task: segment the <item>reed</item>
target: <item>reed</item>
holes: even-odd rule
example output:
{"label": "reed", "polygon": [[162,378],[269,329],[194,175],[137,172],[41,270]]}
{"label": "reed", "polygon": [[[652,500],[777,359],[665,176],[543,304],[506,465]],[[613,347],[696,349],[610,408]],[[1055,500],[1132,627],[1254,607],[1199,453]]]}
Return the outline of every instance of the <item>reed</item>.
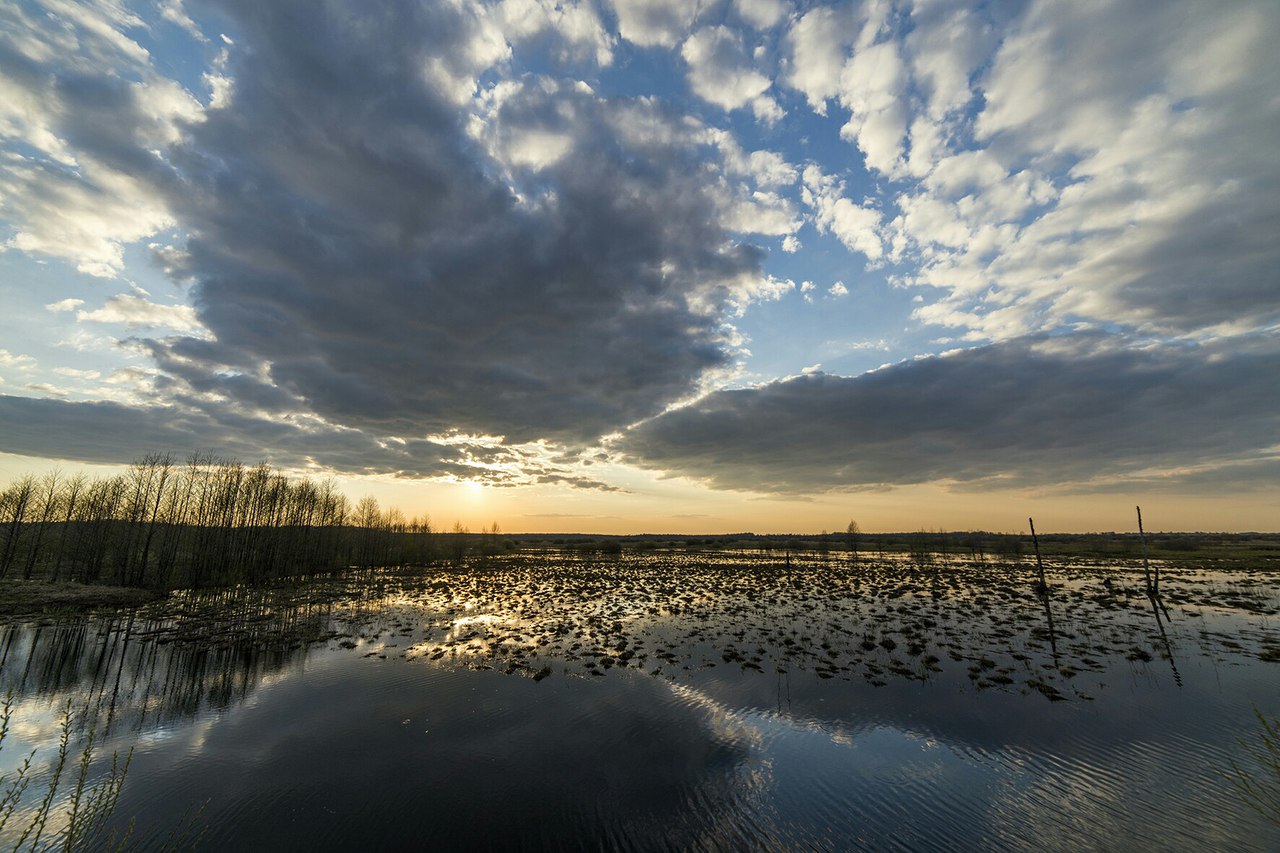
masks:
{"label": "reed", "polygon": [[[91,726],[73,765],[76,769],[70,793],[64,793],[68,763],[73,760],[71,745],[74,714],[69,700],[63,710],[58,748],[46,781],[38,783],[33,771],[36,749],[29,753],[14,772],[0,778],[0,836],[17,835],[11,850],[45,851],[60,850],[119,849],[126,845],[132,832],[132,824],[123,836],[114,830],[107,831],[107,822],[115,810],[132,757],[132,749],[122,761],[113,752],[110,768],[102,779],[92,784],[95,752],[95,728]],[[13,718],[13,701],[10,696],[0,707],[0,750],[3,746]],[[44,792],[32,811],[30,805],[20,810],[33,783],[43,784]],[[49,834],[50,821],[55,818],[59,828]],[[10,826],[15,816],[19,816],[18,826]]]}

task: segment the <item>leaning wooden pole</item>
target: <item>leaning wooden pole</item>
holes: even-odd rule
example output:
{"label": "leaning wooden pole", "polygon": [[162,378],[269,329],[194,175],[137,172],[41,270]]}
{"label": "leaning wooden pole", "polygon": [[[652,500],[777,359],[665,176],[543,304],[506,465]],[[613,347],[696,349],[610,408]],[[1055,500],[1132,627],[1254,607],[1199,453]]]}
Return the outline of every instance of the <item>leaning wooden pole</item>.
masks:
{"label": "leaning wooden pole", "polygon": [[1147,543],[1145,537],[1140,506],[1136,506],[1140,537],[1143,553],[1144,571],[1148,593],[1152,595],[1158,595],[1158,566],[1154,576],[1154,580],[1149,564]]}
{"label": "leaning wooden pole", "polygon": [[1037,592],[1042,596],[1047,596],[1048,592],[1048,588],[1045,576],[1044,569],[1033,519],[1029,517],[1029,523],[1035,551],[1039,576],[1039,583],[1037,587]]}

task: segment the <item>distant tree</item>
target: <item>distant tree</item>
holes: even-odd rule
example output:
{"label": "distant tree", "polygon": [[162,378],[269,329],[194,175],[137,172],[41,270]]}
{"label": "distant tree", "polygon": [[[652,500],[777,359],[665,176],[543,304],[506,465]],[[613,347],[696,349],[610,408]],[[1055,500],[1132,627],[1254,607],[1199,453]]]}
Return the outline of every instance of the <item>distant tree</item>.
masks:
{"label": "distant tree", "polygon": [[851,561],[856,563],[857,559],[858,540],[860,535],[860,528],[856,520],[850,519],[846,529],[846,539]]}
{"label": "distant tree", "polygon": [[450,555],[455,562],[461,562],[465,556],[468,548],[469,529],[459,520],[453,525],[452,534],[449,544]]}
{"label": "distant tree", "polygon": [[0,495],[0,517],[7,521],[5,528],[5,540],[0,552],[0,578],[4,577],[13,563],[18,552],[18,546],[36,488],[35,478],[28,474],[14,483]]}
{"label": "distant tree", "polygon": [[68,536],[81,497],[86,490],[88,479],[84,473],[78,473],[65,483],[64,487],[63,504],[65,512],[56,554],[56,561],[53,568],[53,578],[55,582],[59,580],[63,561],[67,558]]}
{"label": "distant tree", "polygon": [[[384,511],[371,495],[352,506],[331,480],[315,483],[305,478],[293,479],[263,463],[252,467],[197,454],[179,467],[168,454],[151,454],[136,461],[123,473],[95,480],[81,473],[68,478],[56,471],[40,477],[26,475],[0,486],[0,577],[47,578],[85,583],[107,582],[158,589],[263,582],[272,579],[359,566],[397,565],[435,555],[435,535],[428,518],[409,520],[395,507]],[[460,559],[473,543],[460,522],[453,538]],[[484,531],[492,547],[500,532],[496,523]]]}
{"label": "distant tree", "polygon": [[39,501],[38,508],[33,505],[34,514],[32,519],[35,524],[35,539],[29,550],[28,557],[23,572],[24,579],[31,579],[37,561],[41,555],[41,548],[46,530],[52,521],[57,511],[60,498],[61,474],[56,468],[40,480],[37,495]]}

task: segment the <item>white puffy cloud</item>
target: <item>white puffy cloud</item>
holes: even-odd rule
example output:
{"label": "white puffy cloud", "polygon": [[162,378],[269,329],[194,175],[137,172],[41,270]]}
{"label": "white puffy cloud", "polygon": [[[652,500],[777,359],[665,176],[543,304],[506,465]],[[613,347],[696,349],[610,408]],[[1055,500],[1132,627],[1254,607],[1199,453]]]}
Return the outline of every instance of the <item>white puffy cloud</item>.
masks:
{"label": "white puffy cloud", "polygon": [[45,305],[45,309],[57,313],[70,312],[75,310],[80,306],[84,304],[84,300],[76,298],[68,298]]}
{"label": "white puffy cloud", "polygon": [[772,27],[786,16],[790,7],[788,3],[783,0],[734,0],[734,7],[742,19],[758,29],[767,29]]}
{"label": "white puffy cloud", "polygon": [[787,83],[804,94],[814,111],[826,115],[827,101],[839,94],[841,73],[846,59],[846,49],[854,37],[856,25],[850,12],[820,5],[801,16],[788,31],[786,40],[789,51],[789,67],[785,77]]}
{"label": "white puffy cloud", "polygon": [[35,359],[30,356],[22,354],[15,354],[6,349],[0,348],[0,366],[8,368],[27,370],[34,368],[37,365]]}
{"label": "white puffy cloud", "polygon": [[497,12],[505,37],[512,42],[523,40],[539,35],[546,31],[552,31],[560,38],[559,58],[565,62],[589,58],[602,67],[612,63],[615,40],[605,27],[592,3],[582,0],[576,2],[561,0],[502,0]]}
{"label": "white puffy cloud", "polygon": [[103,306],[93,310],[80,310],[75,314],[78,321],[102,323],[119,323],[131,328],[165,328],[181,332],[202,332],[203,328],[193,308],[186,305],[164,305],[151,302],[136,294],[117,294],[107,298]]}
{"label": "white puffy cloud", "polygon": [[697,30],[682,45],[681,54],[689,67],[688,77],[692,91],[701,98],[726,110],[735,109],[752,104],[758,118],[771,122],[781,117],[781,111],[772,100],[764,97],[771,84],[770,79],[752,66],[744,47],[741,34],[722,25]]}
{"label": "white puffy cloud", "polygon": [[142,21],[118,4],[106,2],[73,3],[49,0],[38,8],[25,8],[10,4],[0,8],[0,140],[7,150],[0,158],[0,213],[13,229],[2,248],[67,259],[86,274],[109,278],[122,270],[124,246],[171,224],[171,213],[149,179],[162,165],[156,151],[179,140],[182,128],[201,121],[202,106],[178,85],[153,72],[148,52],[121,30],[142,27]]}
{"label": "white puffy cloud", "polygon": [[824,175],[818,165],[810,164],[803,172],[804,187],[801,198],[813,211],[814,221],[820,231],[832,234],[851,250],[860,252],[872,261],[878,260],[885,253],[880,234],[881,214],[874,208],[856,204],[844,196],[844,184],[832,176]]}
{"label": "white puffy cloud", "polygon": [[1047,2],[1036,4],[1012,26],[981,81],[984,106],[971,123],[982,149],[941,156],[923,185],[951,202],[972,235],[968,244],[957,244],[955,217],[902,222],[916,244],[944,243],[955,251],[927,256],[916,280],[951,290],[949,298],[920,312],[922,317],[997,338],[1083,318],[1097,321],[1119,318],[1145,329],[1169,332],[1260,328],[1280,320],[1275,258],[1262,233],[1280,219],[1280,195],[1273,191],[1280,171],[1266,154],[1280,130],[1280,108],[1262,92],[1280,86],[1280,62],[1244,60],[1264,54],[1260,46],[1280,36],[1280,21],[1255,4],[1233,3],[1214,10],[1197,3],[1170,3],[1153,12],[1122,3],[1084,5]]}
{"label": "white puffy cloud", "polygon": [[793,184],[799,176],[799,170],[778,152],[766,150],[756,150],[748,153],[743,150],[735,138],[726,131],[718,130],[709,133],[709,137],[719,147],[726,171],[733,175],[748,177],[760,188],[772,188]]}
{"label": "white puffy cloud", "polygon": [[0,213],[16,225],[16,231],[1,247],[60,258],[73,262],[80,272],[99,277],[113,277],[123,269],[125,246],[168,226],[173,221],[165,204],[150,185],[120,171],[87,161],[74,170],[16,155],[0,163]]}
{"label": "white puffy cloud", "polygon": [[757,191],[748,196],[740,196],[734,198],[724,220],[726,227],[736,232],[772,236],[787,236],[793,234],[802,224],[790,200],[775,193]]}
{"label": "white puffy cloud", "polygon": [[617,17],[619,34],[625,39],[643,47],[673,47],[682,40],[694,23],[699,4],[685,0],[609,0]]}
{"label": "white puffy cloud", "polygon": [[911,6],[912,31],[904,38],[904,52],[912,70],[912,76],[925,95],[927,116],[935,122],[969,104],[973,97],[972,78],[979,66],[988,56],[999,35],[999,28],[989,21],[985,21],[965,3],[916,3]]}
{"label": "white puffy cloud", "polygon": [[1280,323],[1279,251],[1267,236],[1280,218],[1280,170],[1272,153],[1280,131],[1280,63],[1263,46],[1280,40],[1280,18],[1264,3],[1240,0],[1212,8],[1189,0],[1148,7],[1121,2],[1077,3],[1042,0],[1024,7],[984,6],[941,2],[812,8],[794,23],[787,36],[791,60],[784,79],[822,113],[833,98],[849,113],[841,134],[859,147],[869,173],[897,184],[861,203],[807,182],[816,224],[874,260],[879,239],[887,241],[889,259],[905,267],[898,280],[941,289],[942,298],[921,307],[916,318],[961,329],[969,339],[1002,338],[1084,322],[1124,322],[1145,332],[1176,334],[1237,333]]}
{"label": "white puffy cloud", "polygon": [[891,41],[875,44],[855,52],[842,68],[839,79],[839,102],[852,113],[841,131],[842,138],[856,142],[863,153],[868,168],[890,175],[897,172],[902,154],[902,141],[906,133],[907,111],[904,103],[907,74],[895,43]]}
{"label": "white puffy cloud", "polygon": [[186,11],[182,0],[161,0],[158,7],[163,19],[181,28],[198,41],[208,41],[203,33],[195,22]]}

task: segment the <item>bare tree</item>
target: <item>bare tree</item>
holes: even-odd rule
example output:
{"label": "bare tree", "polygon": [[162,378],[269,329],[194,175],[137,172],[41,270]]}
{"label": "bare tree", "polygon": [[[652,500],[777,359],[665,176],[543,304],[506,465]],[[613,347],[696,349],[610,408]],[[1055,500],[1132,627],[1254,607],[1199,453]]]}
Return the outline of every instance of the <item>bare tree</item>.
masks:
{"label": "bare tree", "polygon": [[0,497],[0,512],[6,517],[4,546],[0,553],[0,578],[5,577],[15,559],[36,485],[33,475],[25,475],[7,489]]}

